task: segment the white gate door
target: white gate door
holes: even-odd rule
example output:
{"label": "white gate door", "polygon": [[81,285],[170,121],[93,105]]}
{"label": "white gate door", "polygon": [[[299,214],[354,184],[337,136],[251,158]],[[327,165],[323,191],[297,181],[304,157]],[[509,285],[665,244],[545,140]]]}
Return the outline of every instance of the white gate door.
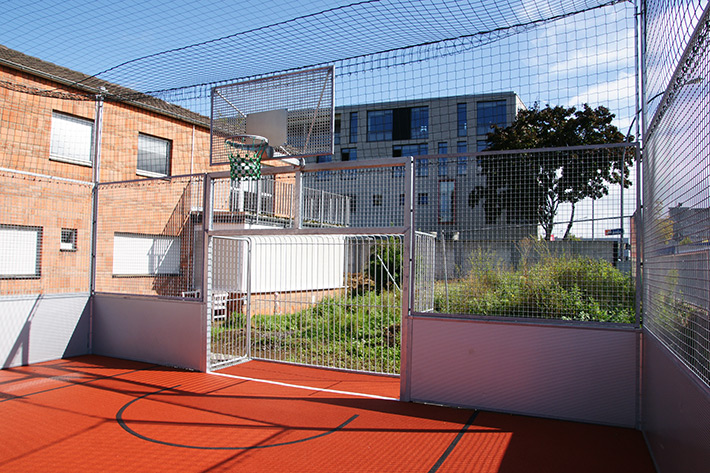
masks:
{"label": "white gate door", "polygon": [[240,362],[250,357],[251,335],[250,324],[251,316],[250,265],[251,253],[251,242],[247,238],[214,236],[210,239],[208,268],[209,274],[207,296],[208,350],[209,369],[214,370]]}

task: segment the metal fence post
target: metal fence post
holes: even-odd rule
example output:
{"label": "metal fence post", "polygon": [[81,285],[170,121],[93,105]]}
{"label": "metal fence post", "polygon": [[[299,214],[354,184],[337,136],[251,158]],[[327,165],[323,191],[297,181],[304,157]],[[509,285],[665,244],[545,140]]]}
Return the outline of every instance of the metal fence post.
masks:
{"label": "metal fence post", "polygon": [[401,293],[402,303],[401,326],[400,386],[400,400],[407,402],[411,401],[411,367],[412,321],[411,315],[412,305],[412,295],[414,291],[414,280],[412,276],[414,243],[414,204],[413,200],[414,190],[413,168],[414,160],[411,156],[405,165],[404,199],[405,203],[404,216],[402,292]]}
{"label": "metal fence post", "polygon": [[209,251],[210,247],[210,235],[212,216],[212,207],[211,203],[213,192],[213,180],[209,174],[204,174],[203,186],[202,245],[202,276],[201,293],[203,304],[202,316],[204,317],[201,326],[203,331],[202,335],[204,340],[201,366],[201,370],[206,372],[210,369],[209,359],[210,353],[207,345],[211,343],[211,317],[208,316],[211,310],[211,302],[209,296],[210,290],[210,278],[211,256]]}

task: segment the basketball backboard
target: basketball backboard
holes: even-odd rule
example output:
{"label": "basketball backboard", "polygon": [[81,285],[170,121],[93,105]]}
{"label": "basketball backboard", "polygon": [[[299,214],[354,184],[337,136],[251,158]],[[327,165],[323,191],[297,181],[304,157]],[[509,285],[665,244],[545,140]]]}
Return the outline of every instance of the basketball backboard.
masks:
{"label": "basketball backboard", "polygon": [[229,152],[223,143],[242,135],[256,135],[267,138],[269,146],[273,147],[276,155],[289,158],[333,154],[334,106],[334,96],[333,92],[334,74],[333,67],[325,67],[254,79],[212,88],[211,119],[211,147],[210,164],[216,165],[229,163]]}

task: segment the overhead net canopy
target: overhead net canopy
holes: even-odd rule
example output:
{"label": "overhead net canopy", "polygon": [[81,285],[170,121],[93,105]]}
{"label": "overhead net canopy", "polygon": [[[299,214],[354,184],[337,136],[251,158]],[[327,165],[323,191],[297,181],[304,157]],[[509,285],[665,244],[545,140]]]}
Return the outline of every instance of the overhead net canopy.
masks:
{"label": "overhead net canopy", "polygon": [[[52,51],[70,46],[79,53],[97,52],[80,35],[95,35],[99,45],[114,35],[114,43],[126,43],[120,55],[128,59],[99,71],[81,70],[99,78],[127,86],[141,92],[149,92],[216,83],[360,57],[383,52],[444,42],[436,47],[459,49],[487,43],[575,13],[619,2],[592,0],[564,0],[557,2],[535,2],[512,0],[506,2],[433,0],[415,2],[372,0],[334,6],[332,2],[305,2],[296,12],[289,2],[277,2],[266,7],[260,2],[241,2],[236,12],[233,2],[214,1],[187,11],[185,6],[171,6],[170,12],[147,9],[144,5],[124,5],[119,3],[92,13],[77,7],[73,13],[65,6],[46,6],[43,15],[18,9],[5,16],[7,26],[35,15],[37,26],[41,27],[42,19],[52,18],[56,28],[43,31],[44,44],[42,59],[52,60]],[[105,27],[119,10],[122,16],[135,17],[130,30],[112,31]],[[69,24],[82,19],[82,34],[73,29],[71,38],[57,37],[47,44],[46,35],[60,34],[57,25]],[[9,45],[32,55],[35,45],[29,36],[21,34]],[[148,34],[158,43],[167,47],[161,52],[150,51],[135,36]],[[201,34],[185,34],[191,24],[201,25]],[[191,44],[185,44],[184,37],[204,39]],[[265,16],[263,8],[272,8]],[[160,14],[165,21],[157,21]]]}

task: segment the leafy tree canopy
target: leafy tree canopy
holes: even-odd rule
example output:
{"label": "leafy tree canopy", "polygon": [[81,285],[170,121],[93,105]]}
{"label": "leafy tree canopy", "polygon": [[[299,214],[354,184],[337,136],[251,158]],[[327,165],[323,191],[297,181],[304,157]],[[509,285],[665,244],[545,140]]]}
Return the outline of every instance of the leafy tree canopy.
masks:
{"label": "leafy tree canopy", "polygon": [[585,104],[581,110],[559,106],[541,108],[536,103],[533,108],[520,111],[512,124],[504,128],[494,126],[492,132],[488,134],[489,150],[522,150],[518,153],[485,156],[481,160],[482,174],[486,176],[486,184],[478,187],[470,196],[472,205],[482,202],[488,225],[497,221],[505,209],[508,223],[542,226],[547,240],[551,237],[554,221],[560,202],[572,203],[572,213],[565,235],[566,239],[572,226],[575,204],[587,197],[597,199],[608,194],[608,184],[623,184],[629,188],[629,168],[635,157],[634,151],[624,148],[525,152],[538,148],[555,148],[625,142],[625,137],[612,122],[614,116],[606,107],[600,106],[594,109]]}

